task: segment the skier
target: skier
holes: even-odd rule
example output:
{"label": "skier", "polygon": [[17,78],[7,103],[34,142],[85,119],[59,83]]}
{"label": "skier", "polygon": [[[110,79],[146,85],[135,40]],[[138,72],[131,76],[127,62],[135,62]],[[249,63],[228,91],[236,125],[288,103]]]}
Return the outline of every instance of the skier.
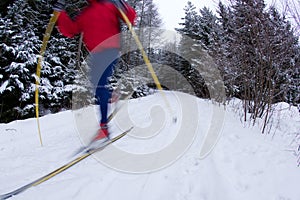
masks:
{"label": "skier", "polygon": [[57,0],[53,6],[54,10],[61,12],[58,19],[57,23],[59,31],[65,36],[70,38],[82,32],[83,36],[83,40],[87,48],[90,52],[89,60],[90,72],[90,80],[92,85],[96,87],[95,94],[96,99],[100,106],[100,110],[101,118],[99,130],[93,140],[94,141],[106,141],[109,137],[109,132],[107,124],[108,122],[107,114],[108,106],[108,102],[111,97],[111,92],[108,87],[108,78],[112,75],[115,64],[119,55],[120,41],[119,37],[120,29],[120,20],[122,16],[115,4],[125,13],[131,23],[133,24],[136,17],[136,12],[132,7],[122,0],[89,0],[89,5],[85,8],[72,20],[65,10],[65,0]]}

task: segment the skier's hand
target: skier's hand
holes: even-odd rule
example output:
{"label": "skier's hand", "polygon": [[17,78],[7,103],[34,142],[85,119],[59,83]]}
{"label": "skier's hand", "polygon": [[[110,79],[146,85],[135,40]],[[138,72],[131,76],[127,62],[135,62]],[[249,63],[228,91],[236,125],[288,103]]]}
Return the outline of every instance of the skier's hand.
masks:
{"label": "skier's hand", "polygon": [[54,0],[53,6],[53,10],[61,12],[59,11],[61,11],[65,9],[65,0],[56,0],[55,2]]}

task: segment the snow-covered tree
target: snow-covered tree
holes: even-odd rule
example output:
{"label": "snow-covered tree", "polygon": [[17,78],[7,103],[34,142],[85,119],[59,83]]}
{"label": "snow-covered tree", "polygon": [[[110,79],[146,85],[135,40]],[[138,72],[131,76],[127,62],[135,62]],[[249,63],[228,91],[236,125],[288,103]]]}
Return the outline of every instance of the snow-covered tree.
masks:
{"label": "snow-covered tree", "polygon": [[[162,21],[158,12],[158,9],[152,0],[128,0],[127,2],[135,9],[137,13],[137,17],[135,27],[134,25],[134,30],[142,44],[145,52],[150,57],[153,52],[154,44],[158,44],[153,42],[157,37],[160,32],[159,28],[162,24]],[[126,31],[126,34],[123,35],[122,42],[123,42],[122,49],[127,52],[126,54],[121,57],[119,64],[119,69],[131,70],[138,66],[143,65],[145,62],[139,49],[135,41],[130,32],[127,32],[128,28],[126,24],[124,24],[122,29]],[[138,87],[142,88],[146,88],[145,78],[141,77],[135,77],[133,82],[132,72],[131,74],[127,74],[128,78],[128,82],[131,82],[134,89]],[[132,47],[136,47],[136,51],[132,51],[128,52],[128,49],[132,49]],[[124,76],[124,72],[121,70],[120,76],[116,77]],[[148,69],[146,67],[142,70],[146,73]]]}
{"label": "snow-covered tree", "polygon": [[284,10],[284,14],[295,26],[295,32],[298,37],[300,36],[300,0],[282,0],[278,1],[282,4],[282,9]]}
{"label": "snow-covered tree", "polygon": [[[38,57],[44,33],[52,11],[52,5],[46,0],[39,1],[31,0],[14,0],[6,9],[6,14],[1,14],[0,23],[1,40],[0,49],[1,53],[0,70],[1,106],[2,104],[1,115],[1,121],[6,122],[16,119],[30,117],[34,116],[34,109],[35,103],[34,99],[35,83],[35,75]],[[40,97],[41,114],[44,114],[46,110],[53,112],[70,107],[72,90],[76,87],[73,82],[77,73],[76,64],[77,45],[76,41],[64,38],[54,29],[47,48],[41,72]]]}
{"label": "snow-covered tree", "polygon": [[270,16],[269,27],[270,43],[270,47],[273,51],[269,50],[269,55],[272,56],[272,64],[276,70],[276,72],[273,78],[276,84],[274,86],[274,94],[273,101],[284,101],[295,105],[300,103],[300,78],[299,74],[300,66],[300,47],[299,43],[298,38],[295,33],[295,31],[292,27],[290,22],[286,20],[286,16],[281,16],[275,7],[271,7],[268,12]]}
{"label": "snow-covered tree", "polygon": [[212,51],[212,54],[216,52],[219,47],[220,42],[219,41],[220,39],[221,27],[218,22],[218,20],[216,16],[211,10],[206,7],[200,9],[199,26],[199,33],[200,39],[199,39],[202,44],[202,47],[208,50]]}
{"label": "snow-covered tree", "polygon": [[[264,0],[230,0],[231,4],[227,6],[219,1],[218,18],[205,7],[196,12],[193,4],[190,1],[185,8],[185,16],[180,24],[182,27],[176,30],[184,35],[188,36],[194,40],[193,47],[185,41],[181,41],[179,48],[181,53],[189,52],[191,56],[198,43],[203,48],[213,57],[219,68],[223,76],[228,97],[234,96],[244,100],[245,120],[263,117],[266,123],[272,110],[272,104],[279,101],[284,101],[295,104],[299,103],[299,39],[296,35],[291,25],[284,16],[280,15],[276,9],[271,7],[268,10]],[[181,73],[193,72],[192,68],[185,62],[182,62],[181,65],[185,71]]]}
{"label": "snow-covered tree", "polygon": [[1,121],[5,122],[24,116],[28,116],[32,115],[34,107],[33,95],[35,90],[33,73],[34,74],[36,66],[36,56],[38,52],[38,47],[40,43],[39,37],[36,34],[37,29],[32,22],[36,17],[36,12],[30,8],[25,0],[16,1],[7,8],[7,14],[0,18],[0,37],[1,42],[0,46],[1,56],[0,65],[1,69],[0,74],[1,111]]}
{"label": "snow-covered tree", "polygon": [[[299,65],[299,46],[298,41],[294,34],[290,24],[283,17],[279,15],[275,8],[267,9],[263,0],[234,0],[230,8],[226,9],[225,6],[220,7],[221,23],[226,37],[221,37],[225,44],[225,55],[224,59],[226,68],[224,71],[229,72],[227,77],[233,85],[232,91],[234,95],[244,100],[245,121],[249,118],[254,119],[263,116],[266,124],[272,109],[272,103],[279,101],[286,101],[286,95],[284,86],[291,88],[289,83],[293,80],[291,72],[296,71]],[[291,93],[296,94],[295,90]]]}
{"label": "snow-covered tree", "polygon": [[[192,60],[196,62],[194,63],[190,63],[184,60],[180,63],[181,67],[181,73],[185,75],[191,83],[197,96],[205,98],[209,98],[210,96],[208,89],[208,87],[213,87],[211,83],[208,83],[208,78],[205,83],[204,77],[208,77],[212,75],[211,73],[203,69],[200,73],[195,68],[195,63],[204,63],[203,62],[203,57],[199,56],[199,52],[203,51],[207,51],[205,54],[209,52],[210,50],[213,51],[212,47],[217,45],[216,43],[218,39],[216,33],[218,32],[217,28],[218,24],[217,23],[216,18],[209,9],[203,8],[200,13],[196,11],[196,7],[190,2],[188,2],[184,9],[186,15],[182,18],[183,22],[178,24],[183,27],[176,29],[179,33],[185,36],[179,44],[179,50],[181,55],[183,55],[191,61]],[[187,37],[188,39],[184,38]]]}
{"label": "snow-covered tree", "polygon": [[193,39],[199,39],[199,15],[196,10],[196,8],[192,2],[188,1],[187,4],[184,9],[185,13],[185,16],[180,20],[183,20],[184,21],[178,24],[181,26],[183,27],[181,28],[176,29],[179,33],[183,34]]}

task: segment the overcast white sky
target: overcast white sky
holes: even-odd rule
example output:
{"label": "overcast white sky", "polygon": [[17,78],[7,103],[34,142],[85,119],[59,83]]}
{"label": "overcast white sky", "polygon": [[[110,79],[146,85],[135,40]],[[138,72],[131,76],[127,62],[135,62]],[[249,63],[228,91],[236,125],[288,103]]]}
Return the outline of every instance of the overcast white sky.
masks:
{"label": "overcast white sky", "polygon": [[[164,27],[163,28],[172,30],[176,27],[180,27],[178,25],[178,23],[182,21],[180,19],[185,16],[184,15],[184,8],[187,4],[188,0],[153,0],[154,3],[158,6],[159,12],[162,18],[164,23]],[[197,8],[197,10],[205,6],[209,7],[209,8],[213,9],[215,5],[214,0],[190,0]]]}
{"label": "overcast white sky", "polygon": [[[159,12],[161,16],[164,23],[164,27],[163,28],[171,30],[174,30],[175,27],[179,27],[178,23],[183,21],[180,19],[184,16],[184,8],[187,4],[188,0],[153,0],[154,3],[158,6]],[[217,6],[219,0],[189,0],[196,6],[197,10],[204,7],[204,6],[208,7],[212,10],[214,11]],[[264,2],[272,2],[277,0],[267,0]],[[222,1],[226,3],[226,0]]]}

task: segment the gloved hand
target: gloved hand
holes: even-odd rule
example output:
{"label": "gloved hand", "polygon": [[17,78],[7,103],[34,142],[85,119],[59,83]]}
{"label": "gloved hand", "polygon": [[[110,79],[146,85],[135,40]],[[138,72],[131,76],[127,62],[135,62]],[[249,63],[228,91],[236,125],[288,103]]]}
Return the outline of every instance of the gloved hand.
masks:
{"label": "gloved hand", "polygon": [[55,2],[54,0],[53,6],[53,10],[57,11],[61,11],[65,9],[65,0],[56,0]]}

